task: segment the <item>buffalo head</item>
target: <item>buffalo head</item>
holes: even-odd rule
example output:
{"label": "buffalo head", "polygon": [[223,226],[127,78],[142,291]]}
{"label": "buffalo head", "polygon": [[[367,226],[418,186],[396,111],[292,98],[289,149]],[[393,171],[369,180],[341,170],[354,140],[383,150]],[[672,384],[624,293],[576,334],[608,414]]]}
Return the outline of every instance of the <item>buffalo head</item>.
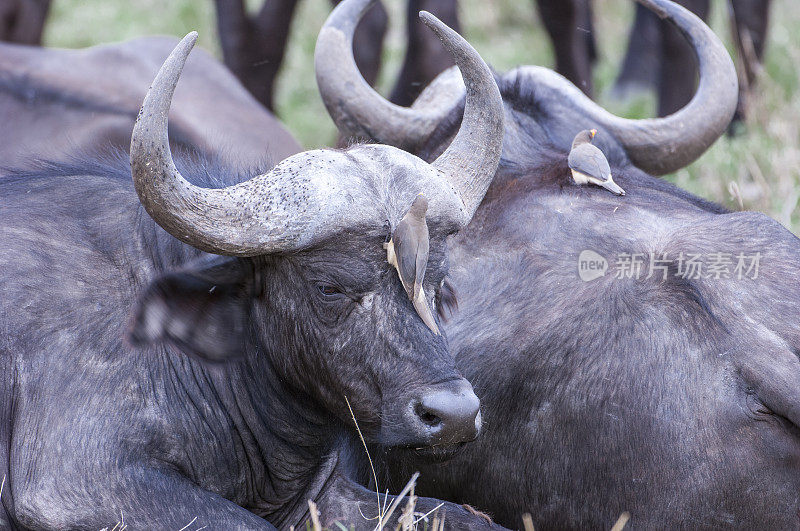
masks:
{"label": "buffalo head", "polygon": [[154,220],[174,237],[208,254],[188,268],[159,277],[146,291],[135,312],[130,338],[141,345],[164,341],[213,362],[239,357],[273,379],[264,385],[279,385],[314,408],[352,425],[349,405],[368,439],[389,445],[444,446],[473,439],[480,429],[479,403],[469,383],[457,373],[445,338],[433,333],[416,312],[393,268],[388,264],[383,246],[418,194],[427,196],[430,254],[424,280],[428,306],[433,304],[447,270],[446,238],[466,225],[483,197],[498,164],[503,132],[501,98],[488,67],[463,39],[432,16],[423,13],[424,21],[437,33],[454,56],[469,86],[464,124],[450,148],[431,164],[391,146],[359,145],[346,150],[315,150],[288,157],[267,173],[225,188],[201,188],[187,181],[175,167],[168,143],[167,120],[170,102],[183,65],[197,37],[194,32],[185,37],[165,62],[145,99],[132,135],[130,158],[134,183],[142,205]]}

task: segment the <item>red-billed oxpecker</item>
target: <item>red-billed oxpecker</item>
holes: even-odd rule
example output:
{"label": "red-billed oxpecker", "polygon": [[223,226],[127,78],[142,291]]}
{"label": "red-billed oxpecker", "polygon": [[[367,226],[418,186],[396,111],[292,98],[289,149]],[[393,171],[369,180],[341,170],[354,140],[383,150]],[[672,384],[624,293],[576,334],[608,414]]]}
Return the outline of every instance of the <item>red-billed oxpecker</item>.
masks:
{"label": "red-billed oxpecker", "polygon": [[403,286],[415,309],[423,321],[436,335],[440,333],[429,306],[422,285],[428,260],[429,250],[429,233],[425,218],[428,207],[428,202],[424,195],[420,193],[415,199],[407,212],[393,231],[391,239],[385,246],[387,253],[387,261],[396,268]]}
{"label": "red-billed oxpecker", "polygon": [[602,151],[591,143],[597,133],[596,129],[580,131],[574,138],[568,158],[568,163],[572,177],[576,184],[581,185],[589,183],[602,187],[617,195],[625,195],[625,191],[613,181],[608,161]]}

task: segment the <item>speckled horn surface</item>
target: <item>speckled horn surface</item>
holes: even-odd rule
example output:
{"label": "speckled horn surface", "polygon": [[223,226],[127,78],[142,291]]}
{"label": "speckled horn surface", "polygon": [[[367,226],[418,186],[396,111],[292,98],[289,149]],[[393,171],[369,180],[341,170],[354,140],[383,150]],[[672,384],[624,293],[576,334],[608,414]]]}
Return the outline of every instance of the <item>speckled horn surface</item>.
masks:
{"label": "speckled horn surface", "polygon": [[431,164],[446,176],[458,191],[464,203],[466,215],[470,220],[482,200],[495,174],[501,157],[504,132],[504,109],[502,99],[492,73],[480,56],[466,40],[430,13],[422,11],[419,18],[437,35],[454,58],[456,64],[463,74],[466,91],[465,111],[460,129],[447,149]]}
{"label": "speckled horn surface", "polygon": [[450,109],[439,106],[424,108],[406,108],[391,103],[375,91],[363,78],[358,69],[353,54],[353,37],[356,26],[364,13],[377,0],[343,0],[331,13],[319,33],[315,50],[315,69],[318,88],[330,116],[343,134],[372,140],[413,152],[423,144],[441,121],[446,117]]}
{"label": "speckled horn surface", "polygon": [[[140,201],[150,216],[171,235],[192,246],[211,253],[235,256],[253,256],[304,249],[347,232],[360,233],[398,221],[416,195],[423,191],[430,202],[429,219],[434,224],[458,228],[469,222],[458,182],[432,165],[398,148],[384,145],[360,145],[347,150],[313,150],[289,156],[266,174],[223,188],[203,188],[190,183],[176,169],[169,146],[167,128],[170,102],[184,64],[197,38],[196,33],[190,33],[177,46],[164,63],[145,98],[132,135],[130,157],[133,181]],[[481,163],[467,163],[465,176],[493,173],[497,162],[487,156]],[[476,138],[491,143],[476,131]]]}
{"label": "speckled horn surface", "polygon": [[[163,64],[145,98],[132,133],[130,159],[134,185],[142,204],[150,216],[171,235],[203,251],[230,256],[251,256],[291,250],[312,244],[353,221],[336,215],[337,203],[324,199],[329,194],[342,192],[336,186],[337,179],[325,170],[342,166],[342,156],[334,152],[318,151],[301,153],[285,159],[268,173],[222,189],[203,188],[188,182],[175,167],[168,141],[168,114],[172,96],[185,62],[197,38],[196,32],[191,32],[179,43]],[[351,217],[360,213],[350,211]]]}
{"label": "speckled horn surface", "polygon": [[718,38],[704,22],[691,12],[669,0],[636,0],[641,4],[675,25],[684,35],[692,46],[698,59],[700,78],[698,88],[692,100],[684,107],[671,115],[661,118],[632,120],[618,117],[608,112],[592,101],[571,83],[551,70],[540,67],[523,67],[518,69],[518,74],[561,94],[569,103],[615,135],[635,165],[651,174],[662,175],[683,168],[698,158],[725,132],[734,114],[738,99],[738,82],[734,65],[728,53]]}
{"label": "speckled horn surface", "polygon": [[[132,133],[130,159],[134,185],[142,204],[151,217],[169,233],[186,243],[205,251],[219,254],[245,256],[291,248],[296,239],[294,235],[278,228],[264,227],[261,222],[275,217],[262,210],[269,205],[269,196],[277,192],[275,185],[258,178],[223,189],[202,188],[189,183],[176,169],[170,150],[168,136],[168,115],[172,96],[186,60],[197,39],[197,32],[192,32],[183,38],[163,64],[145,98]],[[266,197],[268,201],[254,201],[259,196]]]}

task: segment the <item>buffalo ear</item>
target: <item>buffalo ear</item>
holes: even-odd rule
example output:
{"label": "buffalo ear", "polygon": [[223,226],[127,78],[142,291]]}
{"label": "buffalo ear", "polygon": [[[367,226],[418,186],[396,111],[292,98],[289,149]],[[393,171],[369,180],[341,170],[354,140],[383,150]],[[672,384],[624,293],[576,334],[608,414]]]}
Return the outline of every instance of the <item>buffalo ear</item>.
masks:
{"label": "buffalo ear", "polygon": [[154,280],[146,289],[134,308],[128,339],[133,346],[143,346],[163,342],[170,343],[187,353],[210,361],[221,362],[240,356],[244,350],[254,283],[253,269],[249,261],[230,258],[214,257],[201,260],[180,271],[168,273]]}

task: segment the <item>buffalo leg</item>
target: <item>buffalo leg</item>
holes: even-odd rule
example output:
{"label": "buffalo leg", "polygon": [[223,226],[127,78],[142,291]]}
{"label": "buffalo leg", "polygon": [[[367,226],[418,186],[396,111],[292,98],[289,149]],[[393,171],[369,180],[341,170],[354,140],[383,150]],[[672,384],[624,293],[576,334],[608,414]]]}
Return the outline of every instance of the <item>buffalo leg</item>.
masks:
{"label": "buffalo leg", "polygon": [[[25,528],[43,529],[92,529],[110,528],[117,522],[138,529],[239,529],[272,530],[276,528],[267,521],[222,497],[199,487],[174,471],[165,471],[132,465],[123,472],[117,471],[114,476],[86,478],[85,484],[99,490],[95,492],[86,491],[86,498],[75,499],[75,490],[66,489],[65,498],[56,498],[63,492],[53,491],[46,477],[42,482],[42,488],[31,487],[32,477],[20,477],[20,482],[27,485],[10,485],[15,493],[16,517]],[[101,484],[110,480],[112,485]]]}
{"label": "buffalo leg", "polygon": [[733,121],[741,121],[746,117],[747,105],[751,87],[755,81],[762,61],[766,42],[770,5],[771,0],[731,0],[733,10],[732,25],[732,31],[738,57],[741,61],[739,71],[739,101]]}
{"label": "buffalo leg", "polygon": [[460,31],[457,0],[407,0],[407,30],[408,42],[405,58],[396,84],[389,99],[398,105],[409,106],[416,98],[425,86],[441,72],[454,64],[452,57],[443,46],[440,41],[420,20],[418,14],[422,10],[429,11],[456,31]]}
{"label": "buffalo leg", "polygon": [[[697,62],[692,48],[680,31],[667,21],[658,21],[661,27],[662,43],[661,48],[662,52],[659,82],[659,92],[658,115],[663,116],[673,113],[687,104],[691,99],[695,92],[697,77]],[[702,20],[707,20],[710,8],[710,0],[679,0],[675,2],[682,5],[699,16]]]}
{"label": "buffalo leg", "polygon": [[579,36],[584,42],[583,46],[588,56],[589,67],[591,68],[597,60],[598,56],[593,17],[592,3],[591,0],[578,0],[577,2],[579,27],[578,25]]}
{"label": "buffalo leg", "polygon": [[[364,15],[355,31],[353,48],[355,61],[364,79],[371,85],[375,84],[380,70],[383,41],[387,30],[388,18],[386,11],[381,2],[376,2]],[[333,5],[337,5],[342,0],[331,0]]]}
{"label": "buffalo leg", "polygon": [[0,0],[0,41],[5,41],[31,45],[40,45],[44,26],[50,5],[50,0]]}
{"label": "buffalo leg", "polygon": [[552,41],[555,54],[556,70],[576,85],[585,93],[591,97],[593,93],[592,73],[591,73],[594,45],[591,28],[591,15],[589,0],[537,0],[538,9],[543,23]]}
{"label": "buffalo leg", "polygon": [[661,37],[659,19],[654,13],[640,4],[636,4],[634,21],[629,36],[626,52],[620,73],[615,82],[612,92],[616,98],[623,99],[629,95],[654,89],[657,85],[659,74],[659,62],[661,54]]}
{"label": "buffalo leg", "polygon": [[274,109],[273,94],[275,81],[283,59],[291,22],[296,6],[297,0],[266,0],[259,11],[255,16],[248,15],[244,0],[216,0],[217,20],[219,36],[225,64],[239,79],[255,98],[270,110]]}

